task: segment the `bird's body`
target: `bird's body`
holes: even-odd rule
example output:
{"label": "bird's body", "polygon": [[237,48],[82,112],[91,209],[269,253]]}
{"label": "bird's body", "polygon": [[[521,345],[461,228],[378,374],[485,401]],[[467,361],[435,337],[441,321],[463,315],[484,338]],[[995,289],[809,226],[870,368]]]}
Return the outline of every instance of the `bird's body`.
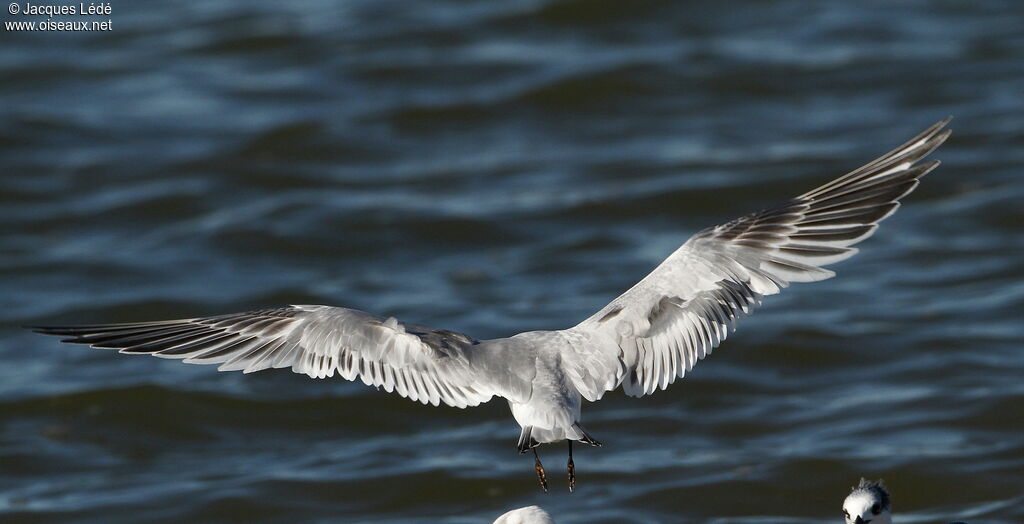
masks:
{"label": "bird's body", "polygon": [[505,353],[533,354],[537,356],[523,368],[524,374],[532,375],[530,393],[508,401],[513,416],[521,428],[531,428],[528,437],[539,443],[550,443],[567,439],[582,440],[585,435],[577,428],[581,411],[581,395],[569,378],[561,364],[562,356],[571,345],[571,333],[560,331],[535,331],[519,334],[509,340],[513,343],[504,343],[500,339],[487,342],[502,345]]}
{"label": "bird's body", "polygon": [[[938,162],[920,162],[947,138],[944,120],[885,156],[784,204],[701,231],[688,240],[642,280],[582,323],[563,330],[526,332],[507,338],[479,341],[461,333],[409,324],[342,307],[300,305],[237,314],[167,321],[84,326],[35,328],[38,332],[68,337],[64,341],[219,366],[220,370],[252,371],[285,367],[318,379],[338,374],[421,402],[465,408],[498,396],[506,399],[521,430],[518,449],[523,453],[543,443],[570,440],[570,488],[573,481],[572,440],[599,445],[580,425],[582,400],[593,402],[617,387],[636,397],[654,393],[682,377],[724,340],[738,318],[791,283],[818,281],[834,275],[823,267],[854,255],[857,250],[851,246],[873,234],[878,222],[894,212],[899,203]],[[546,487],[543,470],[537,458],[537,472]]]}

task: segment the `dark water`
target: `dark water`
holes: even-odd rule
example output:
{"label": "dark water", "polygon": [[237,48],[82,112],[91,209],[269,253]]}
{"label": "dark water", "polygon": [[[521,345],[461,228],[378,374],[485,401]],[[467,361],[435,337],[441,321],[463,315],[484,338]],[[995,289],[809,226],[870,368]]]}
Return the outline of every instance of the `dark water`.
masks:
{"label": "dark water", "polygon": [[[840,502],[859,476],[884,477],[893,490],[898,522],[1024,522],[1024,209],[1024,4],[1017,2],[719,2],[702,6],[673,2],[364,2],[117,2],[106,33],[0,32],[0,522],[487,522],[509,508],[540,503],[561,522],[841,522]],[[197,316],[292,303],[340,304],[487,337],[576,324],[637,280],[695,230],[792,196],[875,157],[949,113],[956,133],[937,155],[945,162],[831,281],[795,288],[772,299],[708,360],[667,391],[638,401],[615,393],[584,409],[585,423],[606,447],[577,451],[578,491],[570,497],[563,484],[564,445],[543,447],[554,491],[540,494],[529,459],[513,453],[518,429],[500,400],[472,410],[427,407],[338,380],[316,381],[283,371],[244,375],[63,345],[18,329],[19,324],[104,322]]]}

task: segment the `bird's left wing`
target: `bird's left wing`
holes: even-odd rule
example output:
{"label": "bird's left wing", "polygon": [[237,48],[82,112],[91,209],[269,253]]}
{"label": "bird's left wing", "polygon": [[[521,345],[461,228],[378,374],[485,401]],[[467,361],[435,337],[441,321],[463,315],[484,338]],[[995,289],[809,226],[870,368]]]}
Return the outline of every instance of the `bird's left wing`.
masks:
{"label": "bird's left wing", "polygon": [[337,374],[348,380],[361,379],[365,384],[379,387],[425,404],[442,402],[455,407],[475,406],[502,392],[482,377],[470,362],[477,342],[464,334],[402,323],[393,318],[383,319],[358,310],[330,306],[304,305],[225,315],[177,320],[117,324],[31,328],[39,333],[66,337],[62,341],[118,350],[128,354],[147,354],[199,364],[219,364],[220,371],[239,370],[247,373],[264,369],[290,367],[295,372],[322,379]]}
{"label": "bird's left wing", "polygon": [[[628,395],[641,396],[665,388],[688,371],[726,338],[737,318],[759,304],[763,296],[777,293],[791,282],[810,282],[830,278],[835,274],[823,267],[853,256],[857,250],[851,246],[872,235],[878,223],[898,209],[900,199],[917,187],[918,180],[938,165],[937,161],[918,163],[948,138],[947,120],[939,122],[895,150],[862,167],[772,209],[754,213],[697,233],[637,284],[587,320],[566,331],[572,341],[563,358],[579,392],[591,401],[621,384]],[[599,376],[589,370],[602,370]]]}

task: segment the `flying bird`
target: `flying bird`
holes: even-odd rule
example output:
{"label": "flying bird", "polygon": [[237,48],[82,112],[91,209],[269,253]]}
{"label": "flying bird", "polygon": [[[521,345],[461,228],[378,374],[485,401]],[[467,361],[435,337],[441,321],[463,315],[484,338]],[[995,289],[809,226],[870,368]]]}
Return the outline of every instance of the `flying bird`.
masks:
{"label": "flying bird", "polygon": [[93,325],[33,327],[37,333],[66,337],[61,341],[113,349],[126,354],[146,354],[198,364],[219,364],[219,371],[237,370],[246,373],[272,368],[289,368],[317,379],[340,375],[426,404],[471,407],[497,397],[505,398],[521,430],[516,449],[522,454],[532,450],[540,486],[547,492],[546,473],[535,448],[542,444],[568,440],[567,481],[571,492],[576,482],[571,446],[575,440],[594,446],[602,445],[580,424],[582,400],[594,402],[616,387],[637,398],[667,388],[719,345],[743,315],[791,283],[820,281],[835,275],[825,267],[855,255],[854,245],[870,236],[939,161],[921,161],[949,137],[948,117],[882,157],[782,204],[697,232],[637,284],[578,325],[558,331],[528,331],[506,338],[479,340],[463,333],[402,322],[347,308],[318,305],[295,305],[241,313],[176,320]]}

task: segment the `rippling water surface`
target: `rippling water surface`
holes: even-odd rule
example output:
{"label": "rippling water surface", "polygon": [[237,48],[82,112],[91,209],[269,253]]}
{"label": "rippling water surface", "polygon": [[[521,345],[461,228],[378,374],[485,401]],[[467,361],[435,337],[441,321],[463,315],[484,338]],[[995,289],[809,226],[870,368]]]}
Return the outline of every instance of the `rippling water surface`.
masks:
{"label": "rippling water surface", "polygon": [[[1021,523],[1024,519],[1024,265],[1024,104],[1024,4],[1014,1],[804,2],[631,3],[611,1],[367,2],[120,2],[113,4],[113,31],[98,33],[0,33],[0,520],[4,522],[487,522],[511,507],[541,503],[561,522],[840,522],[840,502],[859,476],[884,477],[892,489],[899,522]],[[243,375],[63,345],[18,329],[22,324],[130,321],[215,314],[290,303],[335,303],[487,337],[576,324],[633,283],[696,230],[792,196],[863,163],[951,113],[955,135],[936,155],[944,161],[855,258],[836,267],[840,277],[775,296],[710,358],[667,391],[638,401],[616,393],[584,409],[585,424],[606,446],[577,450],[578,490],[570,496],[563,487],[564,444],[542,447],[554,492],[540,494],[529,459],[513,453],[518,429],[500,400],[472,410],[427,407],[339,380],[316,381],[283,371]]]}

